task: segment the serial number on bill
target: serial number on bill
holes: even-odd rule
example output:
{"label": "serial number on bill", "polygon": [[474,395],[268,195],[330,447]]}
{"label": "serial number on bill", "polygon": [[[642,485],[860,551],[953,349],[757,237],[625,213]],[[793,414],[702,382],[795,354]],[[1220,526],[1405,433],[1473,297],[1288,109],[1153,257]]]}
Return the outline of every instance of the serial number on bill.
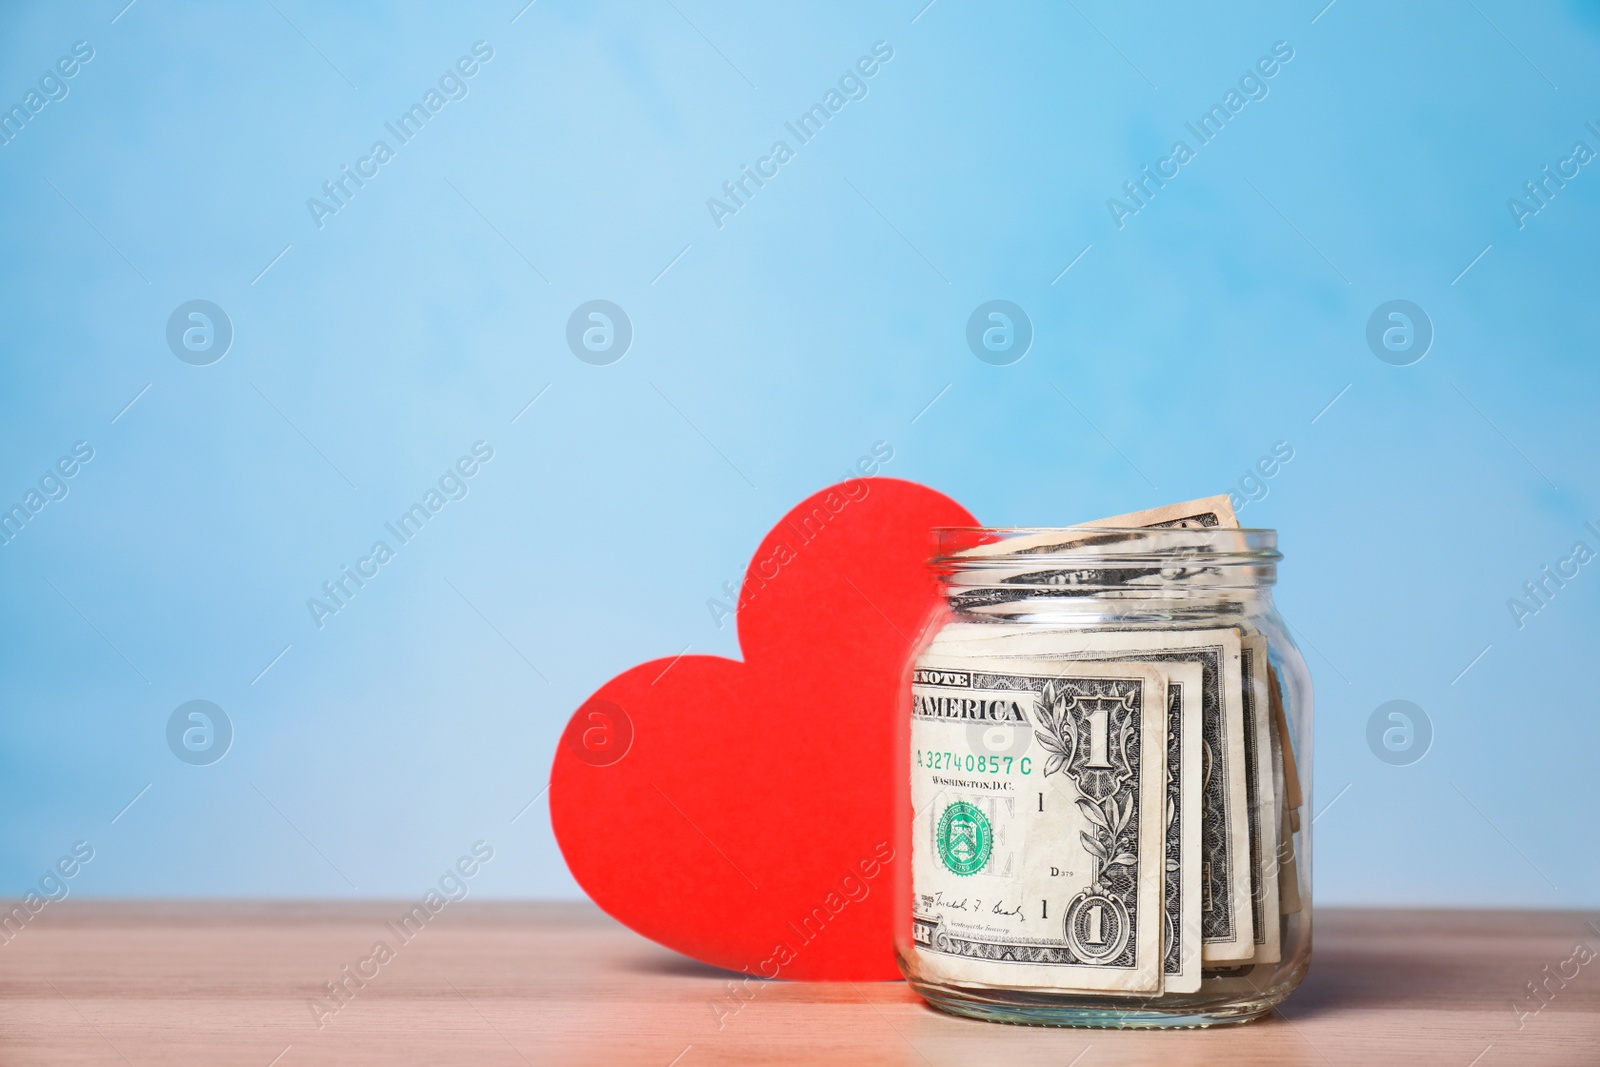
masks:
{"label": "serial number on bill", "polygon": [[968,753],[964,755],[948,751],[918,750],[916,754],[917,766],[931,770],[955,770],[978,773],[1011,774],[1014,766],[1023,775],[1030,775],[1033,763],[1031,757],[1020,757]]}

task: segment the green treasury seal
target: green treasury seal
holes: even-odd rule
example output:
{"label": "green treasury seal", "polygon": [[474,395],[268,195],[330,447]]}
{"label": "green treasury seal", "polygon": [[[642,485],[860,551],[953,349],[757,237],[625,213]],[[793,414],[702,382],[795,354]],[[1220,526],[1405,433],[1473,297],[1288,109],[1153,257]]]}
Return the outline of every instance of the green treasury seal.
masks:
{"label": "green treasury seal", "polygon": [[993,845],[993,832],[989,819],[980,809],[964,801],[958,801],[949,805],[944,811],[937,826],[935,840],[940,859],[950,871],[962,877],[982,871],[990,858]]}

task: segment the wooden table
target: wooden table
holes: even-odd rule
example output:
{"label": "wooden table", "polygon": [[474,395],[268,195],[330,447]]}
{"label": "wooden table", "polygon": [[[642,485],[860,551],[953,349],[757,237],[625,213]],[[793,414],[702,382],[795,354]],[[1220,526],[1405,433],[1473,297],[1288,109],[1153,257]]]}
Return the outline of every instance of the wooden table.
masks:
{"label": "wooden table", "polygon": [[[310,1064],[607,1064],[689,1067],[711,1063],[1036,1064],[1083,1067],[1131,1063],[1252,1065],[1390,1063],[1493,1067],[1510,1064],[1600,1064],[1600,961],[1571,963],[1579,941],[1600,949],[1600,919],[1576,913],[1318,910],[1314,961],[1308,979],[1275,1016],[1245,1026],[1181,1032],[1117,1032],[1020,1028],[950,1018],[927,1009],[901,984],[757,984],[747,1000],[730,999],[730,974],[697,964],[639,938],[587,905],[463,903],[449,907],[320,1026],[308,1003],[324,984],[366,956],[402,907],[392,904],[105,903],[68,901],[50,905],[0,950],[0,1064],[229,1065],[295,1067]],[[1577,969],[1537,1013],[1524,984]]]}

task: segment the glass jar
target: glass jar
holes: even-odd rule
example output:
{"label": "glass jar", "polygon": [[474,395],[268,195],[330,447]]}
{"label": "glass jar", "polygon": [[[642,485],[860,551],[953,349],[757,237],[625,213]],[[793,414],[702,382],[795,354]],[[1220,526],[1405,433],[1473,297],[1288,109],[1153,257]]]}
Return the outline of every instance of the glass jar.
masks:
{"label": "glass jar", "polygon": [[1245,1021],[1268,1012],[1301,981],[1309,965],[1312,693],[1307,668],[1271,598],[1279,554],[1275,531],[1259,529],[1074,529],[943,529],[935,531],[934,571],[946,604],[921,634],[908,665],[902,752],[898,834],[910,862],[897,873],[896,951],[908,984],[934,1006],[959,1015],[1016,1023],[1108,1027],[1186,1027]]}

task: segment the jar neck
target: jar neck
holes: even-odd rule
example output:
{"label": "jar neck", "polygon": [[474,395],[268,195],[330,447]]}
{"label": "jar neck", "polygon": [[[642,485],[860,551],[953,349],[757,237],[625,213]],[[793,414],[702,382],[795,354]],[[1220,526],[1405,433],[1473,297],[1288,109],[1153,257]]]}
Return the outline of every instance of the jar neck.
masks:
{"label": "jar neck", "polygon": [[1156,597],[1028,597],[982,602],[967,593],[947,598],[947,606],[953,622],[1008,622],[1061,628],[1107,628],[1184,624],[1201,627],[1230,625],[1276,612],[1268,590],[1214,596]]}
{"label": "jar neck", "polygon": [[1052,620],[1081,625],[1088,620],[1207,618],[1269,611],[1278,560],[1275,531],[1243,529],[1183,529],[1123,530],[1079,527],[1056,529],[948,529],[936,531],[936,554],[930,563],[952,611],[971,618]]}

